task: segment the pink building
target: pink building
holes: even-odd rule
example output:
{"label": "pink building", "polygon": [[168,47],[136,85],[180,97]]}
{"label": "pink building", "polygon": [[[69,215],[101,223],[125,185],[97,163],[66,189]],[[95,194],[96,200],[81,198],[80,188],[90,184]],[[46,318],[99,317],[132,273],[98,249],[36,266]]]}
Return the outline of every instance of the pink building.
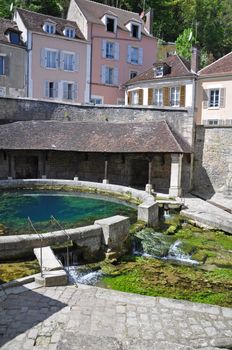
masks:
{"label": "pink building", "polygon": [[72,21],[45,15],[21,9],[17,9],[14,15],[14,19],[22,33],[23,42],[25,42],[28,50],[28,97],[41,99],[45,99],[58,101],[82,103],[89,102],[89,77],[90,71],[88,63],[90,59],[90,45],[85,39],[76,23]]}
{"label": "pink building", "polygon": [[86,40],[91,41],[91,61],[90,84],[90,92],[91,102],[98,104],[124,104],[124,83],[149,68],[156,61],[156,40],[150,33],[150,19],[147,15],[146,27],[138,14],[124,10],[87,0],[71,0],[69,7],[67,18],[72,21],[76,21]]}

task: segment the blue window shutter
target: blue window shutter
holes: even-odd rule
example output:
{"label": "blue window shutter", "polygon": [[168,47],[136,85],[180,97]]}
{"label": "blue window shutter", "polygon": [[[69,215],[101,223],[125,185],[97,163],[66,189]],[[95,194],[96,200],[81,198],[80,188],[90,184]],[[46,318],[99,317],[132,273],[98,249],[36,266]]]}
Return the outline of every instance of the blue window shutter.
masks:
{"label": "blue window shutter", "polygon": [[138,61],[139,65],[142,65],[143,63],[143,48],[139,48],[139,60]]}
{"label": "blue window shutter", "polygon": [[105,58],[106,58],[106,40],[103,39],[102,42],[102,57]]}
{"label": "blue window shutter", "polygon": [[41,63],[41,67],[45,67],[46,65],[47,56],[46,55],[46,51],[43,47],[41,50],[41,58],[40,56],[41,60],[40,59]]}
{"label": "blue window shutter", "polygon": [[80,63],[80,58],[79,54],[75,54],[77,55],[74,55],[74,69],[75,71],[79,71]]}
{"label": "blue window shutter", "polygon": [[101,80],[102,84],[105,84],[105,65],[102,65],[101,72]]}
{"label": "blue window shutter", "polygon": [[131,45],[128,45],[127,59],[127,62],[130,63],[131,63]]}
{"label": "blue window shutter", "polygon": [[54,82],[54,98],[58,98],[58,93],[59,89],[58,91],[59,87],[59,83],[58,82]]}
{"label": "blue window shutter", "polygon": [[68,83],[67,82],[63,82],[63,97],[64,99],[68,99]]}
{"label": "blue window shutter", "polygon": [[119,60],[119,43],[116,42],[115,45],[115,58],[114,56],[115,60]]}
{"label": "blue window shutter", "polygon": [[114,85],[118,85],[118,67],[114,67]]}
{"label": "blue window shutter", "polygon": [[77,96],[78,88],[77,83],[74,83],[73,86],[73,97],[72,95],[73,99],[73,100],[77,100]]}
{"label": "blue window shutter", "polygon": [[61,50],[60,57],[60,64],[59,67],[60,65],[60,69],[64,70],[64,54]]}
{"label": "blue window shutter", "polygon": [[49,81],[45,81],[44,92],[45,97],[49,97]]}

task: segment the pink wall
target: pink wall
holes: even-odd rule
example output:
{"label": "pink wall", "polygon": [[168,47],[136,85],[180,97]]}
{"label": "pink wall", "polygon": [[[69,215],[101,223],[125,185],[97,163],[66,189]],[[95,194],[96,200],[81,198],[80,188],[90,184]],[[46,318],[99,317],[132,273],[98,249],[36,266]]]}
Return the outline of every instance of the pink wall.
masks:
{"label": "pink wall", "polygon": [[[78,85],[78,94],[76,102],[80,102],[80,103],[85,101],[86,80],[87,64],[87,43],[79,41],[62,38],[57,38],[53,36],[43,35],[33,33],[32,38],[32,61],[31,66],[32,92],[32,97],[37,98],[44,98],[44,85],[46,80],[51,81],[65,81],[76,82]],[[75,53],[79,55],[79,70],[72,72],[68,72],[61,69],[48,69],[41,66],[41,51],[45,48],[56,49],[60,51],[66,51]]]}
{"label": "pink wall", "polygon": [[[130,33],[118,29],[116,33],[111,33],[106,31],[103,25],[92,24],[92,31],[91,29],[91,24],[89,28],[90,37],[92,40],[92,80],[91,95],[104,96],[104,103],[109,104],[117,104],[117,98],[124,98],[124,91],[116,87],[103,85],[101,81],[101,66],[106,65],[112,67],[117,66],[119,70],[119,86],[129,80],[129,72],[132,70],[140,73],[150,68],[156,60],[156,39],[142,35],[141,40],[130,37]],[[115,42],[119,43],[119,60],[102,58],[102,39],[109,39]],[[143,65],[138,65],[127,63],[127,50],[129,44],[134,47],[143,48]]]}

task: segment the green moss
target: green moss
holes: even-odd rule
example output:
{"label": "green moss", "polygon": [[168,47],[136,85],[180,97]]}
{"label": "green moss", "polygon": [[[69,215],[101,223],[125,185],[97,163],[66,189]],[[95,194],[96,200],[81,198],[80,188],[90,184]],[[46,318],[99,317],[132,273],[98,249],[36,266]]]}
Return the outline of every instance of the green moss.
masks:
{"label": "green moss", "polygon": [[134,224],[133,223],[130,227],[129,233],[132,235],[133,235],[137,232],[140,231],[146,227],[146,222],[140,220],[136,221]]}
{"label": "green moss", "polygon": [[20,278],[31,275],[37,273],[39,273],[40,269],[39,265],[36,259],[32,261],[21,262],[7,263],[1,263],[0,266],[0,277],[1,275],[0,283],[4,283]]}
{"label": "green moss", "polygon": [[224,306],[232,306],[232,286],[231,273],[225,270],[221,270],[216,273],[202,271],[192,267],[182,266],[172,266],[171,264],[153,259],[136,258],[136,261],[134,258],[130,261],[123,261],[118,265],[114,267],[114,276],[108,276],[103,279],[105,286],[117,290],[153,296],[159,296],[193,301]]}

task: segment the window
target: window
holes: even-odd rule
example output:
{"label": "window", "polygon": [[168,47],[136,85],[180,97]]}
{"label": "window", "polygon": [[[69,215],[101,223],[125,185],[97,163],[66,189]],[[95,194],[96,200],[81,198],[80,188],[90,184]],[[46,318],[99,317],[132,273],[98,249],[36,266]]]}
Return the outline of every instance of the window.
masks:
{"label": "window", "polygon": [[58,53],[57,51],[49,50],[45,50],[45,64],[46,68],[57,68],[58,66]]}
{"label": "window", "polygon": [[131,29],[132,37],[137,38],[139,38],[139,27],[140,29],[139,25],[132,24],[131,27]]}
{"label": "window", "polygon": [[113,76],[114,70],[114,69],[110,67],[106,67],[105,74],[105,83],[108,84],[113,84],[114,82]]}
{"label": "window", "polygon": [[212,89],[214,90],[210,90],[209,101],[209,107],[219,107],[219,89]]}
{"label": "window", "polygon": [[49,98],[57,98],[58,96],[58,82],[50,81],[46,81],[45,84],[45,96]]}
{"label": "window", "polygon": [[163,77],[163,67],[161,66],[157,67],[156,66],[155,72],[155,76],[158,77]]}
{"label": "window", "polygon": [[130,79],[132,79],[138,75],[138,72],[136,71],[130,71],[129,78]]}
{"label": "window", "polygon": [[77,97],[77,84],[68,82],[63,82],[63,98],[67,100],[75,100]]}
{"label": "window", "polygon": [[18,45],[20,42],[20,37],[19,33],[11,31],[9,33],[9,38],[11,43],[14,44]]}
{"label": "window", "polygon": [[131,100],[133,105],[138,105],[139,103],[139,94],[137,89],[136,91],[132,91],[131,94]]}
{"label": "window", "polygon": [[75,38],[75,29],[66,27],[64,31],[64,35],[69,38]]}
{"label": "window", "polygon": [[55,33],[55,24],[49,23],[45,23],[43,27],[43,29],[46,33],[53,34]]}
{"label": "window", "polygon": [[178,87],[172,87],[170,90],[170,105],[174,107],[179,107],[180,103],[180,88]]}
{"label": "window", "polygon": [[113,42],[108,42],[107,40],[106,45],[106,58],[113,59],[114,57],[114,53],[115,49],[114,44]]}
{"label": "window", "polygon": [[119,43],[105,40],[102,40],[102,56],[103,58],[119,60]]}
{"label": "window", "polygon": [[114,34],[115,30],[115,19],[108,17],[106,19],[106,28],[108,32],[113,32]]}
{"label": "window", "polygon": [[103,104],[103,100],[102,97],[92,97],[90,101],[91,103],[99,105],[99,104]]}
{"label": "window", "polygon": [[154,105],[157,106],[163,106],[163,89],[161,88],[159,89],[154,89],[153,97]]}
{"label": "window", "polygon": [[0,56],[0,75],[5,75],[5,57],[4,56]]}
{"label": "window", "polygon": [[73,54],[68,53],[64,53],[63,55],[64,61],[64,70],[69,71],[74,71],[75,69],[75,55]]}
{"label": "window", "polygon": [[128,63],[135,64],[143,65],[143,49],[141,48],[133,47],[129,45],[128,48],[128,60],[127,58]]}
{"label": "window", "polygon": [[102,83],[104,84],[113,85],[117,85],[118,83],[118,68],[116,67],[102,66]]}

